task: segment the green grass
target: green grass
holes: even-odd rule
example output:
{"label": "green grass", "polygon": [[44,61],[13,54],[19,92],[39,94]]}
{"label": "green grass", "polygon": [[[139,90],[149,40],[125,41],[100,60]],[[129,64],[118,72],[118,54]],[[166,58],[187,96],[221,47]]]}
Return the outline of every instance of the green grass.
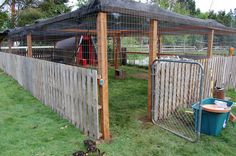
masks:
{"label": "green grass", "polygon": [[[141,72],[147,73],[146,69],[130,67],[123,67],[128,73],[128,78],[125,80],[116,80],[113,78],[114,72],[110,69],[109,76],[110,111],[112,142],[100,144],[99,148],[107,153],[108,156],[144,156],[148,155],[161,156],[182,156],[197,155],[201,156],[206,155],[212,156],[225,155],[236,155],[236,128],[230,123],[224,131],[217,137],[213,137],[202,135],[201,140],[197,143],[193,144],[162,129],[149,123],[143,121],[146,114],[147,90],[147,81],[134,78],[129,75]],[[58,115],[52,112],[51,109],[45,106],[23,89],[13,80],[4,74],[0,74],[0,155],[5,156],[20,155],[18,156],[43,155],[71,155],[75,150],[84,149],[82,142],[86,137],[82,134],[65,120],[61,119]],[[236,102],[236,92],[231,90],[227,94]],[[67,125],[69,128],[60,129]],[[236,113],[235,107],[234,112]]]}
{"label": "green grass", "polygon": [[[28,156],[32,155],[34,156],[63,155],[67,155],[81,147],[83,147],[81,141],[85,138],[74,126],[70,125],[67,121],[62,119],[56,114],[51,111],[51,109],[45,106],[22,88],[13,80],[4,74],[0,73],[0,139],[0,155],[3,156]],[[68,126],[68,128],[61,129],[65,126]]]}

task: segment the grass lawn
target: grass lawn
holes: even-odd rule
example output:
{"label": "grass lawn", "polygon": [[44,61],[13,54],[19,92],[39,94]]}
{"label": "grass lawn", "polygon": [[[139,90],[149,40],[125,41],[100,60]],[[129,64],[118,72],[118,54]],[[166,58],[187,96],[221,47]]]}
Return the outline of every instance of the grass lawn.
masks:
{"label": "grass lawn", "polygon": [[[143,119],[146,113],[147,91],[147,81],[134,78],[130,75],[139,72],[148,72],[144,69],[138,68],[134,70],[134,67],[124,67],[129,74],[127,80],[114,80],[113,76],[114,74],[112,70],[109,73],[110,112],[112,139],[111,143],[100,144],[99,148],[110,156],[139,156],[154,155],[167,156],[178,155],[182,156],[197,155],[201,156],[236,155],[236,128],[230,123],[224,131],[217,137],[213,137],[202,135],[201,140],[197,143],[193,144],[162,129],[149,123],[143,122]],[[61,119],[57,114],[52,112],[51,109],[45,106],[21,87],[12,79],[4,74],[0,71],[0,156],[44,156],[53,155],[57,156],[66,155],[70,155],[77,150],[84,150],[82,142],[86,137],[65,120]],[[236,101],[236,92],[230,90],[227,95],[231,97]],[[236,113],[235,107],[234,112]]]}

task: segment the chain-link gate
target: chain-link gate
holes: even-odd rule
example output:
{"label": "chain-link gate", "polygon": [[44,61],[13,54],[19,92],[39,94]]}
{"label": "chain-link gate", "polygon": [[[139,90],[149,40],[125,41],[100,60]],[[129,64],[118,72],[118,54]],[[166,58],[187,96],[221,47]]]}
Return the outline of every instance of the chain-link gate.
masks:
{"label": "chain-link gate", "polygon": [[[201,115],[202,111],[201,106],[203,91],[203,85],[204,73],[203,68],[201,64],[197,62],[181,60],[155,60],[152,66],[152,119],[153,123],[158,125],[163,128],[175,134],[193,142],[195,142],[200,138]],[[192,106],[195,102],[199,102],[199,108],[198,115],[193,111]]]}

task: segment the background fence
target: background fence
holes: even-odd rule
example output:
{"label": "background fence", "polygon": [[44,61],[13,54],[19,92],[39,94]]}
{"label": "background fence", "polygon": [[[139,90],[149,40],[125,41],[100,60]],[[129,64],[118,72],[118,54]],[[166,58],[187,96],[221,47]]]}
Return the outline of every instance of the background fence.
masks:
{"label": "background fence", "polygon": [[231,57],[223,57],[217,56],[219,57],[215,57],[208,59],[204,59],[197,61],[199,62],[203,65],[204,69],[205,78],[204,85],[204,97],[212,97],[213,89],[214,86],[221,87],[227,89],[236,89],[236,58],[235,56]]}
{"label": "background fence", "polygon": [[59,113],[62,117],[67,119],[73,124],[80,129],[87,135],[96,139],[100,139],[99,124],[99,109],[98,100],[97,77],[97,70],[86,69],[78,67],[72,66],[30,58],[25,57],[12,54],[4,53],[0,53],[0,68],[10,75],[15,79],[26,89],[30,91],[34,96],[52,108],[55,112]]}

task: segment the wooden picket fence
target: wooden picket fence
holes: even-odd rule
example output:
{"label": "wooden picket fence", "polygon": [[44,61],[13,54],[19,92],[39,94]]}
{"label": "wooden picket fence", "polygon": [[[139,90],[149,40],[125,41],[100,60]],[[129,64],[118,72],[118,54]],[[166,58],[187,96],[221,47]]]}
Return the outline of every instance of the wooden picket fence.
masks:
{"label": "wooden picket fence", "polygon": [[55,112],[59,113],[62,117],[67,119],[73,124],[81,130],[90,137],[96,139],[100,139],[99,112],[98,96],[97,79],[97,71],[95,70],[87,69],[56,63],[46,61],[7,53],[0,52],[0,68],[17,80],[19,84],[23,86],[27,90],[31,92],[33,96],[34,96],[40,100],[46,105],[50,106]]}
{"label": "wooden picket fence", "polygon": [[205,78],[204,85],[204,97],[212,97],[213,89],[215,83],[217,87],[221,87],[227,89],[236,89],[236,56],[230,57],[223,57],[218,56],[220,57],[215,57],[208,59],[199,60],[198,62],[199,62],[203,65],[204,69]]}
{"label": "wooden picket fence", "polygon": [[[200,71],[197,65],[163,62],[154,64],[155,71],[153,74],[154,78],[153,95],[153,109],[155,116],[154,115],[155,120],[161,119],[165,119],[171,114],[181,108],[191,108],[193,103],[198,102],[199,98],[200,86]],[[236,56],[230,57],[220,57],[215,57],[208,59],[204,59],[196,61],[201,63],[204,68],[204,72],[205,78],[203,84],[203,98],[212,97],[214,84],[215,82],[217,87],[223,87],[226,89],[236,89]]]}

